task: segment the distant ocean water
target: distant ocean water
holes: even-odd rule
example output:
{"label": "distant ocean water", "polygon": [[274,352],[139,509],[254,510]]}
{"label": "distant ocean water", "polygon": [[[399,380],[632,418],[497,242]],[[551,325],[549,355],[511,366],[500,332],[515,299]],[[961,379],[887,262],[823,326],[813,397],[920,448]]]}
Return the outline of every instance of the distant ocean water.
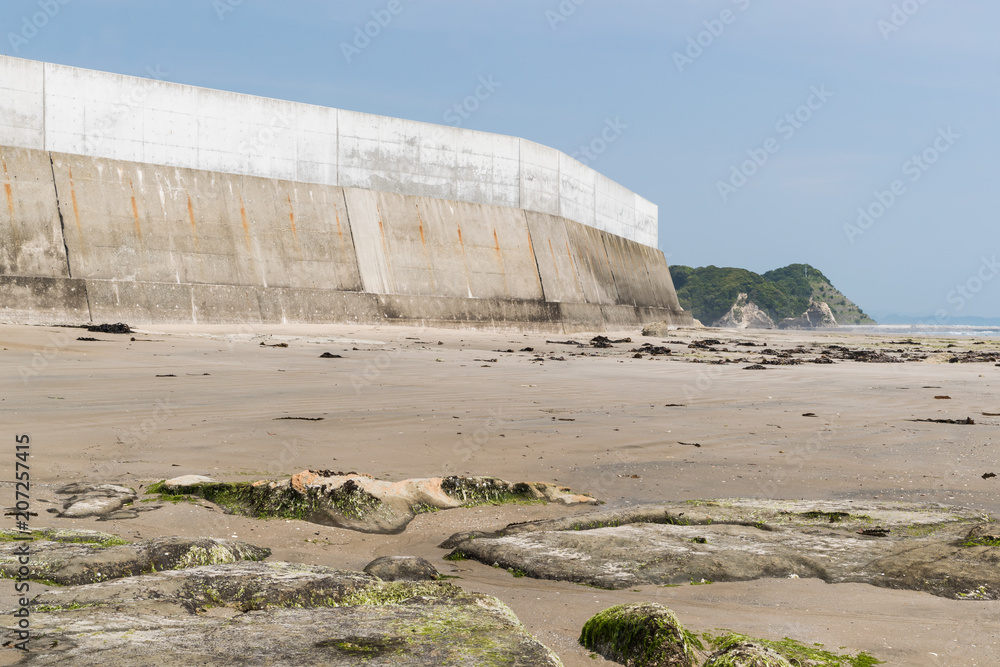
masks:
{"label": "distant ocean water", "polygon": [[842,330],[847,330],[852,332],[878,334],[892,336],[936,336],[982,338],[1000,338],[1000,326],[972,326],[950,325],[900,324],[888,324],[886,325],[847,325],[838,327]]}

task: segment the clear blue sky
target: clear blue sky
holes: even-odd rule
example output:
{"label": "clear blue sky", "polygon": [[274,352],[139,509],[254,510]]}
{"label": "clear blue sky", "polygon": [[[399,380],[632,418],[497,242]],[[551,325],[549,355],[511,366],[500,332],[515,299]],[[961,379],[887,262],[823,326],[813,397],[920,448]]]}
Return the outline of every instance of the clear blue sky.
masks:
{"label": "clear blue sky", "polygon": [[[462,122],[464,127],[525,137],[572,154],[599,136],[609,119],[628,126],[590,162],[593,167],[660,205],[660,246],[672,264],[741,266],[760,272],[798,261],[813,264],[870,313],[1000,317],[1000,269],[991,262],[1000,252],[1000,188],[996,187],[1000,154],[1000,3],[990,0],[292,0],[5,0],[0,7],[3,51],[9,55],[140,76],[157,66],[171,81],[438,123],[456,123],[460,114],[448,111],[475,93],[481,76],[498,84]],[[368,45],[345,56],[344,49],[374,16],[386,23]],[[53,15],[35,35],[23,22],[47,6]],[[859,221],[859,206],[881,216]]]}

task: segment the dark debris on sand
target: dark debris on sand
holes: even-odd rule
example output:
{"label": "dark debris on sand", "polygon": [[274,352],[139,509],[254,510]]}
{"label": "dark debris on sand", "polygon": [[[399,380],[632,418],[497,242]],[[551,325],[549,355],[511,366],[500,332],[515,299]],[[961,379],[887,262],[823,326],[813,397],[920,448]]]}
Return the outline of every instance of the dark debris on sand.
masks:
{"label": "dark debris on sand", "polygon": [[95,325],[87,327],[87,331],[96,333],[115,334],[130,334],[135,332],[126,324],[121,322],[113,324],[105,324]]}

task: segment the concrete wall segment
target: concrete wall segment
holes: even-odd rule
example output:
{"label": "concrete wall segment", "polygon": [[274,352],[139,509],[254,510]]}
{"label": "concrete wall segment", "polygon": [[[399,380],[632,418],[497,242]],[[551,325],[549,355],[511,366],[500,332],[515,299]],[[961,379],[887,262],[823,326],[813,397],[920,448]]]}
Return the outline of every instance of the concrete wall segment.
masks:
{"label": "concrete wall segment", "polygon": [[69,277],[69,267],[62,235],[60,213],[53,181],[50,159],[45,152],[5,147],[0,147],[0,187],[4,191],[0,196],[0,275],[13,275],[39,277]]}
{"label": "concrete wall segment", "polygon": [[657,238],[656,207],[557,150],[519,138],[354,112],[0,56],[0,145],[324,185],[336,185],[523,209],[558,215],[654,246]]}

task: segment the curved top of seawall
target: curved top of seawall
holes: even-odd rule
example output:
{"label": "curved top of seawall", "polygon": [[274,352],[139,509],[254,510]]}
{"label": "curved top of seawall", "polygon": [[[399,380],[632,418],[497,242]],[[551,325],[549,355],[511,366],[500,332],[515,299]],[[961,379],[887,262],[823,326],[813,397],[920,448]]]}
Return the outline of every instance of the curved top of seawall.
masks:
{"label": "curved top of seawall", "polygon": [[9,57],[0,55],[0,145],[324,185],[332,185],[522,209],[563,217],[655,248],[657,244],[658,206],[560,151],[520,138],[253,96]]}

